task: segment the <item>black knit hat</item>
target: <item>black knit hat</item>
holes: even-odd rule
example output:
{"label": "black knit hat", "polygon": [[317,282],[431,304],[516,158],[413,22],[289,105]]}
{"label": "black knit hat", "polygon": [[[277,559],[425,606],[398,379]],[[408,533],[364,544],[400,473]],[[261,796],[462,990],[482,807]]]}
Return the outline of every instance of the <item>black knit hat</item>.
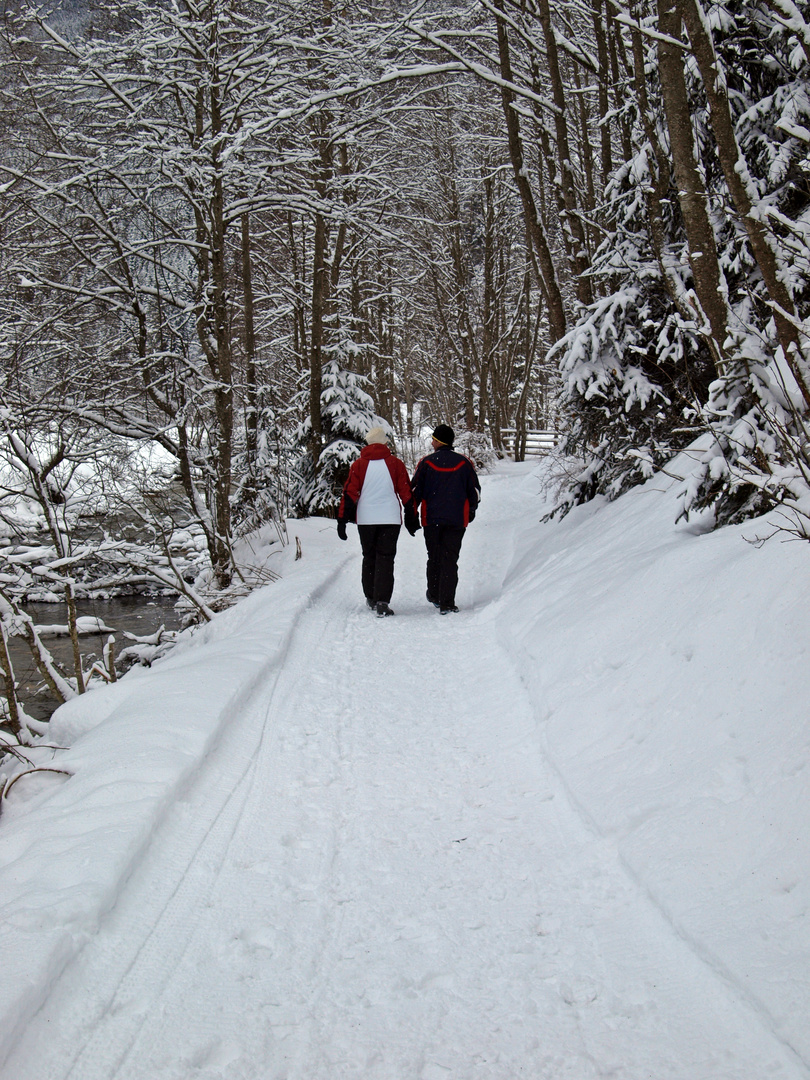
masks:
{"label": "black knit hat", "polygon": [[448,446],[452,446],[454,441],[455,435],[452,428],[445,424],[439,424],[434,430],[432,434],[433,439]]}

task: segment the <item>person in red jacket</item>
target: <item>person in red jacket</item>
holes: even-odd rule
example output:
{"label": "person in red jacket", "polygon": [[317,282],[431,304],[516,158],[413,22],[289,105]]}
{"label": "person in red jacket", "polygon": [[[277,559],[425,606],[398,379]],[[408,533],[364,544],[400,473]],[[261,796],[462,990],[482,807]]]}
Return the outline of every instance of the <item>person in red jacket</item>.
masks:
{"label": "person in red jacket", "polygon": [[458,577],[458,559],[466,527],[474,518],[480,499],[480,485],[474,467],[469,459],[453,450],[454,430],[445,424],[439,424],[433,432],[432,441],[434,452],[421,460],[411,481],[411,487],[416,506],[420,509],[427,553],[427,599],[444,614],[458,611],[455,600]]}
{"label": "person in red jacket", "polygon": [[338,535],[343,540],[347,540],[346,523],[352,521],[357,523],[362,551],[362,586],[368,607],[374,609],[378,617],[394,615],[389,605],[394,587],[394,562],[402,518],[401,503],[405,510],[405,526],[413,536],[419,527],[406,468],[402,461],[394,456],[388,446],[386,432],[380,427],[374,427],[368,433],[360,456],[351,466],[338,511]]}

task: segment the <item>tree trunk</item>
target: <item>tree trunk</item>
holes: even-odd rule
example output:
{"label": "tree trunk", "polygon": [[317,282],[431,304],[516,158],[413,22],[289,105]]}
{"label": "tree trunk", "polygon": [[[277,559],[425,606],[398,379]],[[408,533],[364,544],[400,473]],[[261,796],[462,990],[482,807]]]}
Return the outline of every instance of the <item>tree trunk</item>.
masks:
{"label": "tree trunk", "polygon": [[8,648],[5,625],[0,619],[0,667],[3,677],[7,707],[8,718],[2,722],[14,736],[19,736],[21,730],[14,674]]}
{"label": "tree trunk", "polygon": [[[616,19],[616,15],[611,2],[607,2],[608,48],[610,59],[610,67],[614,93],[614,108],[619,109],[623,103],[621,99],[620,58],[625,71],[629,73],[630,69],[623,44],[621,27]],[[619,124],[622,152],[622,160],[628,162],[633,158],[633,150],[631,128],[625,111],[623,109]]]}
{"label": "tree trunk", "polygon": [[539,311],[536,325],[532,327],[531,304],[531,283],[530,272],[528,265],[524,275],[524,302],[525,310],[523,382],[515,412],[515,426],[514,461],[525,461],[527,437],[527,405],[536,348],[536,340],[539,327]]}
{"label": "tree trunk", "polygon": [[[495,250],[493,179],[491,173],[484,176],[485,210],[483,280],[483,303],[481,365],[478,424],[480,431],[484,429],[491,402],[489,383],[494,361],[494,351],[497,343],[495,323],[496,317]],[[491,424],[491,438],[500,440],[500,435]]]}
{"label": "tree trunk", "polygon": [[609,58],[606,27],[604,17],[604,0],[592,0],[592,17],[597,49],[597,56],[599,69],[598,84],[598,104],[600,124],[600,171],[601,187],[603,191],[613,170],[612,149],[610,127],[607,121],[610,110],[609,91],[610,81]]}
{"label": "tree trunk", "polygon": [[241,247],[244,314],[245,381],[246,385],[246,453],[248,473],[252,475],[255,473],[258,438],[258,397],[256,376],[254,304],[249,213],[242,214],[241,223],[242,242]]}
{"label": "tree trunk", "polygon": [[[451,136],[449,140],[447,166],[449,170],[446,193],[449,203],[449,214],[452,227],[450,244],[454,276],[457,336],[460,340],[460,344],[453,342],[462,370],[465,424],[469,431],[476,430],[479,422],[476,417],[474,392],[475,374],[478,368],[475,336],[469,306],[469,275],[463,239],[460,202],[458,192],[455,147]],[[437,290],[437,303],[442,304]],[[447,318],[443,314],[443,321],[447,324]]]}
{"label": "tree trunk", "polygon": [[[579,94],[577,98],[580,124],[580,137],[583,166],[586,188],[584,200],[584,209],[591,218],[594,214],[596,206],[595,171],[593,150],[591,146],[589,128],[590,119],[589,112],[578,69],[574,68],[573,76],[575,88]],[[591,238],[589,237],[587,255],[589,265],[591,260],[590,249]],[[583,236],[587,235],[587,230],[583,227]],[[598,238],[594,238],[598,243]]]}
{"label": "tree trunk", "polygon": [[322,214],[318,213],[315,217],[312,288],[312,311],[310,333],[310,443],[309,447],[315,467],[317,467],[322,445],[322,427],[321,404],[324,332],[324,318],[329,286],[329,268],[326,260],[328,235],[327,224]]}
{"label": "tree trunk", "polygon": [[391,290],[392,272],[390,263],[378,261],[377,269],[378,295],[375,305],[377,316],[376,338],[377,346],[376,378],[374,388],[377,409],[381,417],[394,426],[394,397],[393,314],[391,300]]}
{"label": "tree trunk", "polygon": [[563,224],[571,239],[572,261],[576,282],[577,296],[581,304],[589,305],[593,298],[589,271],[590,261],[573,168],[568,128],[565,90],[560,69],[557,41],[552,23],[549,0],[536,0],[538,15],[545,40],[548,75],[551,82],[554,105],[554,117],[558,167],[561,180],[565,213]]}
{"label": "tree trunk", "polygon": [[[540,283],[548,310],[552,342],[558,341],[566,333],[566,321],[564,305],[557,278],[554,264],[526,171],[518,114],[514,109],[515,95],[506,84],[514,81],[513,77],[506,24],[502,17],[496,18],[500,73],[504,83],[501,87],[502,104],[507,131],[509,151],[516,184],[520,195],[527,227],[534,247],[540,274]],[[503,0],[496,0],[497,7]]]}
{"label": "tree trunk", "polygon": [[[213,192],[211,200],[211,282],[213,293],[203,329],[205,336],[203,350],[208,352],[209,364],[216,381],[213,397],[217,425],[214,461],[213,514],[216,532],[214,548],[214,570],[218,587],[225,588],[230,584],[232,575],[232,559],[230,547],[233,428],[233,366],[231,329],[228,306],[228,279],[226,261],[226,227],[221,155],[222,118],[220,113],[219,90],[216,80],[212,80],[210,95],[211,111]],[[211,331],[216,345],[215,350],[210,349]]]}
{"label": "tree trunk", "polygon": [[64,588],[64,592],[67,609],[69,634],[71,639],[77,690],[79,694],[85,694],[85,689],[77,624],[77,616],[74,591],[72,583],[66,582]]}
{"label": "tree trunk", "polygon": [[300,260],[298,255],[294,224],[292,213],[288,212],[287,217],[287,225],[292,276],[294,284],[293,341],[293,351],[297,361],[299,371],[303,373],[309,367],[308,352],[308,344],[306,326],[306,308],[305,301],[302,295],[302,268],[306,260],[304,230],[302,226],[302,252]]}
{"label": "tree trunk", "polygon": [[674,171],[687,239],[690,261],[698,304],[701,310],[696,312],[721,375],[727,327],[726,286],[721,274],[715,238],[707,207],[705,188],[694,154],[694,138],[682,60],[684,51],[671,41],[681,37],[681,17],[674,5],[675,0],[658,0],[658,28],[662,36],[657,43],[660,82],[669,134]]}
{"label": "tree trunk", "polygon": [[773,304],[774,317],[780,344],[806,404],[810,408],[810,369],[802,352],[794,304],[789,291],[781,277],[777,253],[778,247],[759,205],[756,191],[737,141],[730,109],[725,74],[720,67],[703,8],[698,0],[677,0],[679,13],[685,23],[696,61],[700,70],[709,105],[712,128],[716,141],[718,155],[733,202],[745,225],[752,251]]}
{"label": "tree trunk", "polygon": [[653,150],[653,158],[648,162],[652,183],[644,192],[647,212],[648,228],[653,250],[659,264],[664,285],[674,305],[685,319],[692,319],[695,313],[690,306],[680,273],[668,251],[668,242],[662,207],[665,199],[669,199],[671,187],[671,162],[661,143],[648,99],[644,49],[641,32],[636,28],[632,29],[633,81],[639,114],[643,125],[645,134]]}

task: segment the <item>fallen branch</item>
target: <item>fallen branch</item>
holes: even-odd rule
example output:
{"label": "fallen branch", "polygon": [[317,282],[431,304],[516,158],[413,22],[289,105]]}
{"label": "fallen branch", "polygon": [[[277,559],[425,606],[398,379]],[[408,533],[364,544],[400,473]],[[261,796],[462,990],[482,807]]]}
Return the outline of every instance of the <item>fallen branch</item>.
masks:
{"label": "fallen branch", "polygon": [[38,772],[45,772],[58,773],[69,777],[74,774],[66,770],[53,767],[42,766],[32,768],[18,774],[6,781],[3,787],[0,791],[0,804],[7,798],[9,792],[16,782],[23,777]]}

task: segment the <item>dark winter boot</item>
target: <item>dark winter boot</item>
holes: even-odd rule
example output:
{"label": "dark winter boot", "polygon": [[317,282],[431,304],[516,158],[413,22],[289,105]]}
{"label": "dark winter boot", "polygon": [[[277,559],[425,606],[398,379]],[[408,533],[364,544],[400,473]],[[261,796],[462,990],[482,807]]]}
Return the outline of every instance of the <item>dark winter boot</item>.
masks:
{"label": "dark winter boot", "polygon": [[452,606],[440,608],[440,614],[445,615],[451,613],[457,613],[459,610],[457,606],[453,605]]}
{"label": "dark winter boot", "polygon": [[380,618],[393,615],[395,614],[388,604],[383,601],[378,601],[375,608],[377,617]]}
{"label": "dark winter boot", "polygon": [[434,607],[439,608],[439,604],[437,600],[432,596],[428,589],[426,592],[426,598]]}

